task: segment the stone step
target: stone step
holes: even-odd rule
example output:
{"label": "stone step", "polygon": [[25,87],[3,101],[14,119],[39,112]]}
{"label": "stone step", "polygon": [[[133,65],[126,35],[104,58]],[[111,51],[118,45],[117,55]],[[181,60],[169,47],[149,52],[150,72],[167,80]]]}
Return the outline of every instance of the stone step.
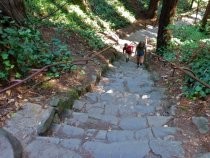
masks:
{"label": "stone step", "polygon": [[149,143],[149,145],[152,151],[155,155],[160,155],[161,157],[162,158],[182,158],[186,157],[184,155],[184,151],[182,147],[182,142],[178,141],[174,141],[158,140],[151,140]]}
{"label": "stone step", "polygon": [[79,139],[64,139],[49,137],[36,137],[33,141],[29,143],[25,149],[25,157],[35,158],[40,157],[44,158],[46,157],[55,158],[59,157],[64,158],[84,158],[88,157],[101,158],[129,158],[147,158],[151,157],[151,151],[154,155],[159,155],[160,157],[167,158],[177,157],[178,158],[184,158],[184,152],[181,145],[181,142],[177,141],[170,141],[154,139],[137,141],[133,140],[120,142],[109,142],[107,143],[99,141],[83,141]]}
{"label": "stone step", "polygon": [[81,144],[81,140],[77,139],[62,139],[47,137],[36,137],[33,141],[28,144],[25,149],[24,157],[33,158],[82,158],[84,157],[77,153],[79,149]]}
{"label": "stone step", "polygon": [[150,94],[139,95],[139,94],[122,93],[118,92],[114,93],[110,92],[99,94],[101,95],[96,95],[93,93],[89,93],[88,98],[90,95],[92,99],[89,98],[88,100],[84,99],[80,100],[76,100],[74,103],[73,108],[74,111],[82,112],[95,114],[96,113],[102,114],[104,113],[108,115],[122,116],[126,116],[153,115],[158,111],[162,111],[163,107],[160,106],[161,100],[161,95],[156,95],[161,92],[155,92],[155,91]]}
{"label": "stone step", "polygon": [[91,128],[85,129],[76,127],[68,125],[62,124],[54,124],[51,130],[51,136],[62,139],[79,139],[83,141],[93,140],[97,140],[103,142],[110,143],[114,142],[133,141],[153,140],[154,139],[171,140],[175,140],[173,135],[179,130],[177,128],[169,127],[159,127],[145,128],[133,130],[120,130],[112,129],[110,128],[106,130],[98,129],[89,129]]}
{"label": "stone step", "polygon": [[85,151],[89,153],[91,153],[91,157],[98,158],[145,158],[149,158],[151,157],[151,153],[153,153],[153,157],[170,158],[174,157],[179,158],[184,158],[184,152],[180,142],[178,141],[170,141],[156,140],[153,140],[149,141],[134,141],[116,142],[107,144],[102,142],[95,141],[95,142],[91,141],[85,142],[82,146]]}
{"label": "stone step", "polygon": [[150,127],[160,127],[167,126],[166,124],[170,121],[172,117],[164,116],[148,116],[144,117],[129,117],[125,118],[125,117],[120,120],[119,125],[120,128],[126,130],[138,130]]}
{"label": "stone step", "polygon": [[5,130],[2,128],[0,128],[0,157],[3,158],[21,158],[23,153],[23,148],[20,141],[10,133],[6,130]]}
{"label": "stone step", "polygon": [[86,142],[83,144],[83,148],[86,152],[91,153],[91,157],[98,158],[142,158],[146,156],[149,153],[150,149],[148,141],[144,141],[138,142],[135,141],[123,142],[112,143],[108,144],[100,142],[96,142],[90,141],[91,142]]}
{"label": "stone step", "polygon": [[[73,112],[69,112],[71,116],[70,116],[63,122],[68,125],[69,125],[86,129],[88,128],[101,129],[103,130],[114,129],[137,130],[138,130],[149,127],[161,127],[165,125],[170,121],[172,117],[166,116],[141,116],[141,113],[137,114],[137,115],[133,113],[127,113],[130,112],[125,110],[125,111],[127,115],[124,114],[119,116],[118,113],[116,117],[114,113],[111,113],[111,108],[110,110],[110,114],[85,113]],[[114,112],[114,107],[113,110]]]}
{"label": "stone step", "polygon": [[53,124],[51,128],[49,133],[51,133],[51,136],[62,138],[74,138],[83,139],[85,135],[85,130],[81,128],[76,127],[64,124]]}
{"label": "stone step", "polygon": [[89,104],[88,103],[83,105],[84,106],[78,105],[74,106],[74,111],[86,113],[91,114],[112,115],[118,117],[136,117],[150,115],[156,115],[157,112],[163,109],[159,106],[157,102],[156,103],[154,102],[148,101],[146,100],[141,102],[139,101],[131,101],[128,103],[122,99],[121,101],[114,100],[116,101],[114,102],[107,103],[105,102],[101,103]]}
{"label": "stone step", "polygon": [[105,92],[110,91],[108,90],[112,90],[114,92],[119,92],[123,93],[124,92],[128,92],[133,94],[137,93],[138,94],[144,95],[142,94],[148,93],[154,90],[155,90],[153,86],[155,84],[153,83],[149,83],[146,81],[135,81],[134,82],[132,78],[129,80],[132,80],[132,81],[126,80],[124,79],[120,81],[118,79],[118,82],[109,83],[108,85],[99,85],[102,86]]}
{"label": "stone step", "polygon": [[118,125],[119,123],[119,118],[113,115],[106,115],[98,114],[86,113],[72,112],[71,117],[66,119],[64,123],[68,125],[69,125],[86,129],[89,128],[100,129],[107,130],[111,128],[112,129],[119,129]]}

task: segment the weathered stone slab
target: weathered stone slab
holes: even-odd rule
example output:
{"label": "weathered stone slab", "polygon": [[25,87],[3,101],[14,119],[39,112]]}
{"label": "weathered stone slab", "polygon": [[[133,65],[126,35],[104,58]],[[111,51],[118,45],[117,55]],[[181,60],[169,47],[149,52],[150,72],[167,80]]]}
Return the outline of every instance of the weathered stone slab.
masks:
{"label": "weathered stone slab", "polygon": [[100,102],[92,104],[88,103],[85,105],[86,111],[87,111],[92,108],[99,108],[104,109],[105,108],[105,104],[107,103],[104,102]]}
{"label": "weathered stone slab", "polygon": [[[118,80],[116,83],[116,81],[111,83],[107,86],[104,87],[104,88],[106,91],[106,93],[111,94],[112,92],[112,94],[116,92],[123,92],[125,90],[123,84],[123,80]],[[101,98],[102,100],[102,97]]]}
{"label": "weathered stone slab", "polygon": [[53,135],[58,137],[61,138],[81,138],[84,134],[85,133],[84,129],[71,126],[63,124],[61,125],[53,125],[52,129]]}
{"label": "weathered stone slab", "polygon": [[34,140],[39,141],[45,143],[45,142],[50,143],[64,147],[71,150],[79,150],[79,148],[81,144],[81,140],[79,139],[63,139],[52,137],[36,137],[36,139]]}
{"label": "weathered stone slab", "polygon": [[43,108],[41,105],[29,103],[26,103],[23,107],[23,109],[14,114],[11,119],[7,121],[5,127],[4,125],[4,129],[5,129],[11,133],[18,139],[20,140],[23,145],[30,141],[31,140],[34,135],[35,137],[38,133],[42,133],[46,131],[50,125],[53,118],[54,112],[55,112],[53,107],[51,107]]}
{"label": "weathered stone slab", "polygon": [[208,132],[209,130],[208,123],[209,123],[207,118],[203,117],[192,117],[192,121],[197,127],[200,133],[204,134]]}
{"label": "weathered stone slab", "polygon": [[150,127],[159,127],[164,125],[168,123],[168,121],[173,117],[167,116],[147,116],[148,123]]}
{"label": "weathered stone slab", "polygon": [[42,135],[43,134],[49,129],[54,118],[55,113],[55,109],[50,107],[49,106],[48,110],[45,110],[42,115],[40,119],[41,119],[41,120],[37,128],[37,131],[38,135]]}
{"label": "weathered stone slab", "polygon": [[184,158],[184,151],[182,147],[182,143],[178,141],[172,141],[156,140],[151,140],[150,143],[149,143],[152,150],[156,155],[161,155],[161,158],[174,158],[172,157],[180,158]]}
{"label": "weathered stone slab", "polygon": [[210,152],[208,153],[206,153],[199,156],[198,158],[210,158]]}
{"label": "weathered stone slab", "polygon": [[153,136],[151,128],[145,128],[147,129],[143,129],[135,132],[135,134],[136,140],[141,140],[139,141],[146,140],[150,140],[154,138],[154,136]]}
{"label": "weathered stone slab", "polygon": [[15,158],[14,154],[14,150],[11,144],[7,138],[3,136],[0,135],[0,149],[1,153],[0,151],[1,155],[1,158]]}
{"label": "weathered stone slab", "polygon": [[155,89],[149,93],[148,94],[150,99],[155,100],[160,100],[164,98],[164,89],[163,89],[157,88],[159,89]]}
{"label": "weathered stone slab", "polygon": [[95,138],[101,140],[105,140],[107,135],[107,131],[103,130],[99,130]]}
{"label": "weathered stone slab", "polygon": [[85,132],[85,136],[88,137],[92,137],[96,134],[97,130],[95,129],[87,129]]}
{"label": "weathered stone slab", "polygon": [[117,116],[119,113],[119,105],[117,105],[113,103],[112,104],[106,105],[105,108],[105,114],[108,115],[113,115]]}
{"label": "weathered stone slab", "polygon": [[101,121],[99,122],[109,123],[113,125],[117,125],[118,123],[118,118],[117,117],[112,115],[108,115],[94,114],[90,114],[88,117],[90,121],[91,119]]}
{"label": "weathered stone slab", "polygon": [[123,94],[122,93],[117,91],[115,93],[111,88],[108,92],[104,93],[102,93],[100,98],[101,102],[106,102],[107,104],[112,103],[113,104],[114,103],[119,99],[123,97]]}
{"label": "weathered stone slab", "polygon": [[86,103],[82,101],[78,100],[75,100],[73,105],[73,109],[78,110],[82,110],[84,107]]}
{"label": "weathered stone slab", "polygon": [[97,103],[100,99],[100,95],[97,93],[92,93],[88,92],[90,93],[86,93],[84,97],[85,97],[85,100],[86,98],[88,102],[92,104]]}
{"label": "weathered stone slab", "polygon": [[5,130],[1,128],[0,129],[0,157],[3,158],[22,158],[22,153],[23,151],[21,143],[11,134]]}
{"label": "weathered stone slab", "polygon": [[56,107],[58,106],[60,102],[68,100],[68,97],[62,96],[52,96],[54,97],[50,98],[48,102],[49,102],[49,106]]}
{"label": "weathered stone slab", "polygon": [[85,110],[88,112],[86,113],[93,114],[102,114],[104,111],[104,109],[99,107],[95,107]]}
{"label": "weathered stone slab", "polygon": [[157,138],[164,139],[166,136],[173,135],[176,133],[177,129],[178,128],[170,127],[152,127],[152,131],[153,131],[155,137]]}
{"label": "weathered stone slab", "polygon": [[147,120],[144,118],[137,117],[135,118],[122,118],[119,125],[122,129],[127,130],[139,130],[145,128],[147,128]]}
{"label": "weathered stone slab", "polygon": [[73,116],[65,121],[66,124],[76,126],[76,127],[82,125],[87,122],[88,118],[88,114],[87,113],[83,113],[73,112],[72,115]]}
{"label": "weathered stone slab", "polygon": [[116,142],[125,141],[129,141],[133,140],[133,141],[135,140],[134,136],[134,132],[132,131],[122,130],[124,131],[118,130],[111,130],[113,131],[108,131],[107,136],[107,140],[110,142]]}
{"label": "weathered stone slab", "polygon": [[130,106],[130,104],[129,101],[128,103],[120,105],[119,108],[119,113],[121,117],[131,116],[135,116],[136,112],[134,108],[134,106],[131,106],[135,104],[132,104],[132,101]]}
{"label": "weathered stone slab", "polygon": [[62,147],[53,143],[40,140],[34,140],[26,147],[25,152],[25,157],[34,158],[81,158],[81,156],[75,152]]}
{"label": "weathered stone slab", "polygon": [[155,111],[155,107],[153,106],[147,106],[143,105],[141,106],[134,106],[135,111],[138,112],[143,115],[151,113],[154,113]]}
{"label": "weathered stone slab", "polygon": [[129,92],[134,93],[142,94],[142,95],[150,92],[151,90],[152,92],[153,87],[149,86],[142,86],[142,84],[139,84],[143,82],[143,80],[142,82],[140,77],[139,79],[133,78],[129,78],[127,82],[128,82]]}
{"label": "weathered stone slab", "polygon": [[99,142],[86,142],[83,146],[86,151],[90,152],[92,157],[99,158],[142,158],[146,156],[149,152],[150,149],[147,141],[135,142],[137,141],[131,141],[129,142],[122,142],[107,144]]}

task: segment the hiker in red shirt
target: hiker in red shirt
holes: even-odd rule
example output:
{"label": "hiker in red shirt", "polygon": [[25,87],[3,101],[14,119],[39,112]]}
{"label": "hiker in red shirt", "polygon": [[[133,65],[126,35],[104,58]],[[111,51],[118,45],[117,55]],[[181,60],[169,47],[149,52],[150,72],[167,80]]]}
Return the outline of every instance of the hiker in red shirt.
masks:
{"label": "hiker in red shirt", "polygon": [[128,62],[130,57],[133,52],[133,47],[135,46],[130,45],[129,46],[126,42],[123,48],[123,54],[126,53],[126,62]]}

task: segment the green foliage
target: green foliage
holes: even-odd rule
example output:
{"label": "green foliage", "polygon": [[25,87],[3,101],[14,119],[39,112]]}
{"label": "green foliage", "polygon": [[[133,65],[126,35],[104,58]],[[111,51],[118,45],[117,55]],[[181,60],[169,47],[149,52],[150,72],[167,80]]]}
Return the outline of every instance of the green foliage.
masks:
{"label": "green foliage", "polygon": [[175,55],[176,54],[169,51],[165,51],[163,54],[163,58],[167,60],[168,61],[174,61],[176,57]]}
{"label": "green foliage", "polygon": [[[191,5],[192,0],[180,0],[179,2],[178,0],[177,11],[179,13],[184,13],[188,11],[192,10]],[[197,6],[198,2],[199,4],[199,8],[206,8],[208,0],[195,0],[193,4],[194,5],[196,5],[193,7]]]}
{"label": "green foliage", "polygon": [[[168,50],[163,52],[163,55],[165,59],[173,61],[173,60],[177,60],[182,63],[189,66],[190,69],[194,72],[197,77],[208,84],[210,84],[210,53],[209,55],[210,49],[210,42],[209,38],[205,33],[199,31],[199,29],[195,26],[181,26],[177,25],[175,26],[171,26],[169,27],[173,32],[174,37],[171,42],[171,44],[168,48]],[[194,81],[193,79],[188,76],[185,76],[184,83],[185,81],[185,87],[184,85],[183,90],[186,96],[192,98],[200,97],[204,97],[209,94],[210,94],[210,90],[198,82]]]}
{"label": "green foliage", "polygon": [[[32,23],[37,22],[36,25],[41,25],[57,27],[62,27],[66,30],[70,30],[76,32],[86,40],[89,44],[89,45],[95,49],[98,49],[104,47],[103,39],[96,33],[105,30],[116,29],[127,25],[131,22],[135,21],[135,17],[127,10],[125,8],[122,3],[118,0],[91,0],[86,2],[74,0],[72,1],[60,0],[54,1],[56,0],[27,0],[26,5],[28,16],[32,19]],[[84,3],[88,3],[85,6]],[[44,18],[44,19],[40,21],[43,17]],[[50,17],[45,18],[46,16]]]}
{"label": "green foliage", "polygon": [[[201,52],[200,51],[196,58],[196,59],[191,62],[190,65],[190,66],[192,70],[199,78],[200,79],[205,82],[209,84],[210,84],[210,52],[209,54],[210,48],[210,40],[209,43],[208,42],[207,47],[203,48]],[[186,77],[185,80],[186,83],[188,83],[186,88],[185,86],[185,92],[187,96],[192,97],[204,97],[209,94],[210,94],[210,89],[208,88],[207,88],[199,83],[194,81],[188,77]]]}
{"label": "green foliage", "polygon": [[148,9],[150,0],[138,0],[139,6],[143,9]]}
{"label": "green foliage", "polygon": [[[28,71],[32,68],[39,68],[43,66],[55,63],[55,62],[66,61],[71,59],[70,53],[67,48],[68,47],[64,45],[57,39],[55,39],[49,44],[43,41],[40,32],[31,28],[17,27],[14,21],[10,21],[6,16],[4,19],[0,21],[0,26],[2,26],[6,23],[10,23],[10,27],[0,27],[0,35],[1,39],[0,44],[0,66],[1,70],[0,75],[0,81],[7,81],[11,77],[20,78],[26,75]],[[56,75],[58,68],[52,68],[55,69],[50,71]],[[70,67],[67,65],[63,65],[62,68],[67,69]],[[51,53],[51,48],[53,49]]]}
{"label": "green foliage", "polygon": [[129,24],[129,21],[124,18],[123,19],[122,13],[119,13],[116,8],[117,7],[123,7],[123,5],[117,1],[115,0],[90,0],[90,3],[93,13],[97,15],[102,19],[108,21],[111,27],[112,28],[117,29],[125,26]]}
{"label": "green foliage", "polygon": [[205,31],[207,35],[210,35],[210,21],[206,23],[208,24],[205,25],[204,31]]}
{"label": "green foliage", "polygon": [[190,8],[191,2],[191,0],[180,0],[182,1],[178,1],[177,8],[177,12],[179,13],[183,13],[192,9]]}

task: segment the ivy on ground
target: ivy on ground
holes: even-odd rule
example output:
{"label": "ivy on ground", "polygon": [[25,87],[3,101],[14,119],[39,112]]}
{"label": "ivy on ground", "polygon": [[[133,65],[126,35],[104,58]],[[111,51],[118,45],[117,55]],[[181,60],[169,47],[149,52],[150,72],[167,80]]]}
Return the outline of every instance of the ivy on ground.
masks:
{"label": "ivy on ground", "polygon": [[[40,68],[44,66],[58,62],[65,61],[71,61],[72,59],[71,54],[68,50],[67,46],[57,39],[53,39],[50,43],[46,43],[43,39],[39,31],[32,28],[20,27],[16,25],[14,21],[7,17],[3,17],[3,18],[0,22],[0,39],[1,37],[0,46],[0,66],[1,70],[0,75],[0,82],[7,82],[11,79],[17,79],[25,77],[29,71],[33,68]],[[60,65],[56,67],[51,68],[49,72],[51,76],[52,75],[58,76],[61,69],[67,69],[71,67],[67,64],[64,65]],[[5,24],[10,25],[10,27],[4,27]]]}

